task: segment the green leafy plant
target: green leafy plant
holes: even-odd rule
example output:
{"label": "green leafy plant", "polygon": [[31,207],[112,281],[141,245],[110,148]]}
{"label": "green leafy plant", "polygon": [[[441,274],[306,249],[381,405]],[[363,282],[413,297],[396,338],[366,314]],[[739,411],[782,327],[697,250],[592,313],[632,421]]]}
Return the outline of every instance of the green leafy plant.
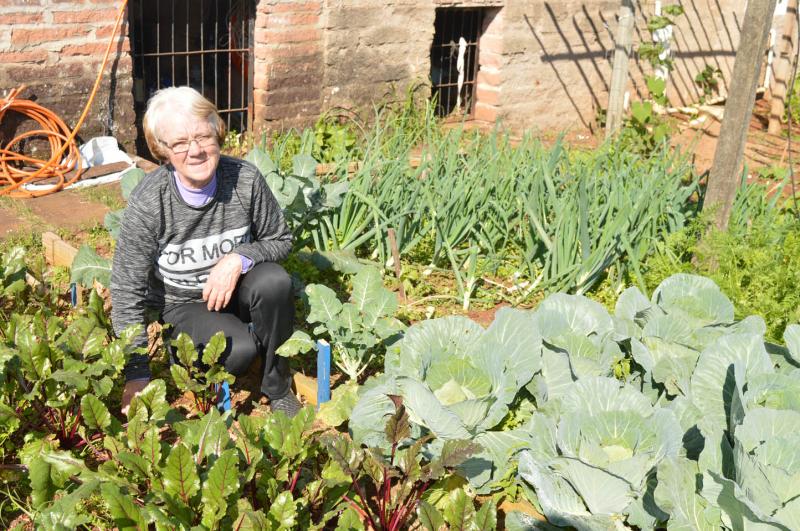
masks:
{"label": "green leafy plant", "polygon": [[201,358],[190,336],[181,332],[172,343],[178,363],[174,364],[169,368],[177,388],[181,391],[191,393],[199,413],[206,414],[214,407],[218,400],[223,382],[233,384],[235,380],[234,376],[226,372],[222,366],[217,364],[226,347],[226,340],[223,332],[215,333],[204,347]]}
{"label": "green leafy plant", "polygon": [[707,276],[719,285],[734,304],[736,317],[741,318],[755,314],[764,317],[767,326],[766,337],[771,342],[780,342],[787,324],[800,321],[800,295],[795,288],[800,260],[800,241],[797,221],[791,213],[784,212],[779,208],[780,194],[776,192],[764,202],[766,189],[759,185],[746,185],[740,189],[728,230],[723,232],[710,229],[707,218],[699,219],[658,245],[655,252],[642,263],[641,271],[645,286],[652,290],[666,278],[678,272],[697,272]]}
{"label": "green leafy plant", "polygon": [[343,497],[366,523],[368,529],[394,531],[407,528],[416,518],[425,529],[437,530],[447,521],[453,529],[494,529],[496,522],[493,504],[486,503],[476,515],[473,503],[462,490],[457,490],[455,505],[443,516],[436,507],[421,499],[435,482],[455,473],[455,469],[478,450],[478,446],[467,441],[449,440],[444,443],[439,456],[429,459],[424,458],[423,447],[431,437],[411,441],[409,417],[399,397],[391,397],[396,409],[386,422],[384,433],[388,449],[387,456],[375,451],[364,451],[342,436],[324,436],[323,440],[329,454],[349,479],[351,491]]}
{"label": "green leafy plant", "polygon": [[0,257],[0,311],[5,309],[14,310],[12,309],[21,310],[25,303],[25,294],[28,287],[26,283],[26,274],[28,270],[25,261],[25,249],[21,247],[15,247],[4,253]]}
{"label": "green leafy plant", "polygon": [[[469,440],[484,448],[475,458],[467,461],[460,470],[474,488],[487,492],[506,475],[511,456],[521,442],[519,433],[514,430],[502,431],[494,430],[505,418],[517,393],[539,369],[541,337],[529,312],[502,308],[487,331],[465,317],[449,317],[420,322],[409,328],[401,342],[387,352],[384,375],[370,379],[359,392],[358,400],[350,416],[348,427],[356,442],[377,446],[383,443],[382,434],[376,427],[381,425],[380,419],[391,413],[395,407],[388,395],[400,395],[418,433],[432,433],[439,441]],[[427,450],[437,456],[441,447]]]}
{"label": "green leafy plant", "polygon": [[295,247],[299,249],[305,246],[307,242],[306,232],[320,221],[316,219],[323,213],[339,207],[342,202],[342,198],[348,189],[347,180],[323,184],[316,176],[317,161],[309,155],[295,155],[292,159],[292,172],[283,173],[267,152],[258,147],[254,147],[245,158],[256,166],[265,178],[268,186],[275,196],[284,212],[284,216],[295,237]]}
{"label": "green leafy plant", "polygon": [[[5,421],[17,426],[19,431],[53,435],[62,449],[80,448],[90,443],[91,437],[82,424],[82,420],[94,417],[92,407],[111,392],[114,382],[120,377],[126,358],[132,349],[131,342],[137,331],[135,327],[124,332],[120,338],[112,340],[108,320],[103,310],[103,299],[93,291],[88,304],[89,311],[66,325],[63,319],[54,316],[46,317],[41,310],[34,315],[13,314],[1,331],[0,357],[2,361],[5,396],[0,397],[0,410]],[[97,422],[88,421],[87,428],[96,430]]]}
{"label": "green leafy plant", "polygon": [[713,94],[719,90],[719,84],[720,80],[718,76],[722,76],[722,73],[720,69],[707,64],[694,78],[695,84],[702,90],[702,94],[700,98],[700,102],[703,103]]}
{"label": "green leafy plant", "polygon": [[[292,130],[274,135],[271,140],[275,159],[280,168],[290,168],[293,164],[292,159],[299,154],[309,156],[321,163],[330,163],[347,159],[359,158],[358,138],[356,132],[357,122],[343,120],[343,116],[335,116],[329,113],[324,113],[318,118],[313,127],[307,128],[299,132]],[[266,142],[262,142],[262,147],[266,146]]]}
{"label": "green leafy plant", "polygon": [[641,154],[648,155],[667,140],[670,132],[668,122],[655,111],[654,104],[664,107],[668,102],[666,92],[667,86],[664,74],[672,70],[674,65],[665,42],[671,38],[670,27],[675,25],[674,17],[684,15],[684,8],[678,4],[662,6],[661,15],[648,17],[647,27],[653,36],[654,41],[640,44],[637,51],[639,57],[649,63],[656,72],[652,75],[644,76],[649,96],[648,101],[636,102],[631,103],[631,115],[621,136],[624,145],[628,145]]}
{"label": "green leafy plant", "polygon": [[[397,295],[384,287],[380,274],[376,268],[364,267],[353,278],[353,291],[349,301],[344,303],[339,301],[334,291],[324,285],[314,284],[305,287],[310,310],[307,319],[310,324],[317,324],[312,333],[317,337],[325,335],[330,339],[334,363],[352,380],[356,381],[376,356],[398,337],[404,328],[403,324],[393,317],[397,307]],[[315,344],[304,331],[297,331],[277,352],[282,355],[292,355],[310,350]]]}

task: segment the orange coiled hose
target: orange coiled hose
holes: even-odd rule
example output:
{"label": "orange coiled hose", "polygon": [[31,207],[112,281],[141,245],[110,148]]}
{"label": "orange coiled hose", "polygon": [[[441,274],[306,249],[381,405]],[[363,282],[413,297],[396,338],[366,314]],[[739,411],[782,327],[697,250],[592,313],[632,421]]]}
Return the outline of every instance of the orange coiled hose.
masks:
{"label": "orange coiled hose", "polygon": [[[74,129],[70,129],[55,113],[31,101],[17,98],[25,86],[10,91],[9,95],[0,99],[0,123],[9,109],[39,123],[40,128],[23,133],[11,139],[4,147],[0,147],[0,196],[4,195],[28,198],[42,196],[56,192],[79,179],[83,169],[75,138],[86,117],[96,95],[127,5],[127,0],[123,0],[116,17],[115,26],[105,52],[103,61],[86,105]],[[51,155],[49,159],[44,160],[22,154],[14,150],[15,145],[21,147],[24,140],[36,137],[47,137]],[[49,188],[35,191],[24,189],[23,185],[56,177],[56,182]],[[74,170],[74,174],[67,180],[66,174]]]}

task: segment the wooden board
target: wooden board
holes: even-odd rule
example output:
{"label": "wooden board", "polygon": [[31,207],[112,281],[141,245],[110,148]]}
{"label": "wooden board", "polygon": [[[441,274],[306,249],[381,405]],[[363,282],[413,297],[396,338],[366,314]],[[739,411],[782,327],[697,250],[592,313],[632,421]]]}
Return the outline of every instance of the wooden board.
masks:
{"label": "wooden board", "polygon": [[294,372],[293,377],[294,385],[297,392],[304,400],[307,403],[316,406],[317,404],[317,383],[316,379],[310,377],[300,373]]}
{"label": "wooden board", "polygon": [[73,261],[78,251],[77,249],[62,240],[59,236],[52,232],[46,232],[42,234],[42,242],[46,261],[51,265],[58,266],[71,267]]}
{"label": "wooden board", "polygon": [[[59,236],[52,232],[46,232],[42,234],[42,241],[46,262],[54,266],[61,266],[70,268],[78,250],[66,242],[63,241]],[[77,293],[76,304],[80,306],[83,301],[83,291],[81,286],[76,286]]]}

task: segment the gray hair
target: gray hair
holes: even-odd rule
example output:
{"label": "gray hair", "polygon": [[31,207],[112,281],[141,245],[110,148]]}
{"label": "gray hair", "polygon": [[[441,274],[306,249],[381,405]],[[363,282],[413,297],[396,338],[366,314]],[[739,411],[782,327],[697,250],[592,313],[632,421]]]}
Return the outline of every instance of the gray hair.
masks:
{"label": "gray hair", "polygon": [[196,118],[207,120],[209,124],[216,134],[219,145],[223,145],[226,132],[225,124],[219,115],[215,104],[206,98],[196,90],[187,86],[163,88],[159,90],[149,99],[143,121],[143,126],[146,142],[153,156],[162,162],[168,160],[168,153],[165,146],[159,136],[160,125],[164,119],[177,113],[183,113]]}

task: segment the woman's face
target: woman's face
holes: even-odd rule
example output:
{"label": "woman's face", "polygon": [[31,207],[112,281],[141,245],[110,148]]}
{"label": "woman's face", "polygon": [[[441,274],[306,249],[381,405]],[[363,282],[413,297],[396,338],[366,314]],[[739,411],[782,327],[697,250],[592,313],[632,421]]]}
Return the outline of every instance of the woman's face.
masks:
{"label": "woman's face", "polygon": [[193,188],[201,188],[210,182],[214,174],[220,158],[220,148],[218,144],[216,133],[207,120],[182,115],[166,121],[161,128],[161,142],[166,145],[169,161],[177,171],[178,177],[185,186]]}

